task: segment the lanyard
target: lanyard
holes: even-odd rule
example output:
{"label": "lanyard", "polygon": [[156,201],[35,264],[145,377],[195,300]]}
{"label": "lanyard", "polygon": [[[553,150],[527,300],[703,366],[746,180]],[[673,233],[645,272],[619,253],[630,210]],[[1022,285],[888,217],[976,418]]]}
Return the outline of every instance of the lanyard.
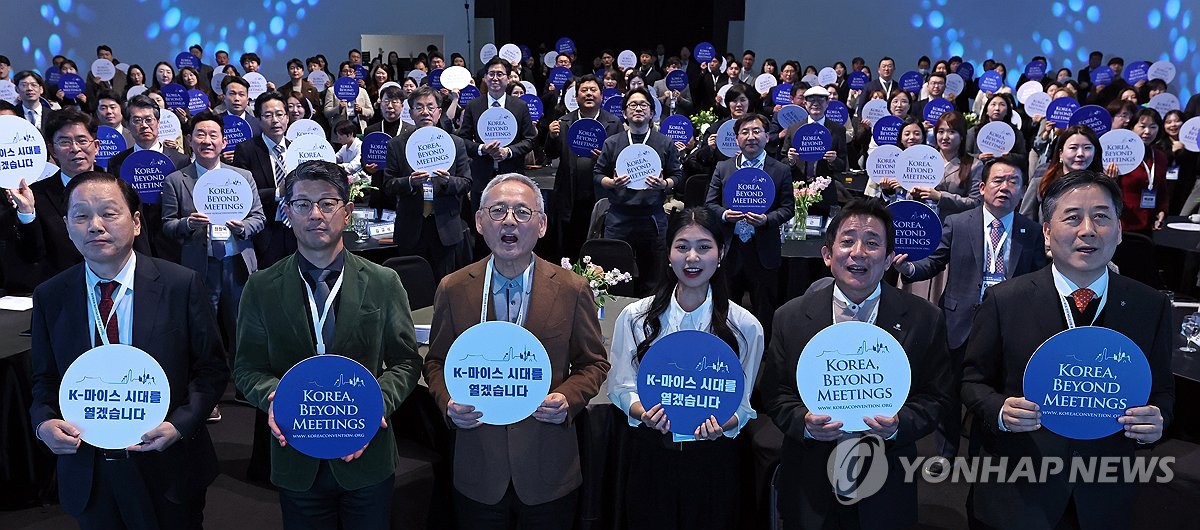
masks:
{"label": "lanyard", "polygon": [[893,85],[893,81],[886,81],[880,78],[880,83],[881,87],[885,93],[885,99],[890,99],[890,93]]}
{"label": "lanyard", "polygon": [[85,287],[89,296],[89,310],[103,345],[110,345],[107,335],[107,325],[117,313],[117,307],[127,294],[128,290],[123,284],[118,290],[118,294],[113,300],[113,305],[108,315],[101,319],[99,312],[99,308],[95,293],[95,288],[86,286],[87,282],[85,280]]}
{"label": "lanyard", "polygon": [[[879,307],[878,298],[876,298],[876,302],[873,307],[870,314],[865,322],[873,325],[877,319]],[[871,300],[869,298],[866,300],[864,300],[863,304],[855,304],[860,306],[860,311],[862,305]],[[849,300],[847,299],[842,301],[846,302],[844,303],[850,304]],[[836,322],[836,309],[834,315],[834,319]]]}
{"label": "lanyard", "polygon": [[[627,130],[627,136],[629,140],[629,145],[634,145],[635,143],[632,138],[632,134],[631,130]],[[648,141],[650,136],[650,130],[647,130],[646,136],[641,143],[641,144],[645,145]]]}
{"label": "lanyard", "polygon": [[[1073,315],[1069,306],[1066,300],[1067,297],[1059,296],[1059,297],[1066,321],[1068,329],[1072,329],[1076,327]],[[1101,298],[1095,315],[1092,320],[1088,325],[1094,325],[1094,324],[1103,310],[1106,300],[1106,296]]]}
{"label": "lanyard", "polygon": [[[529,296],[532,286],[533,257],[531,257],[530,264],[522,274],[523,301],[518,311],[516,324],[523,327],[525,322],[526,315],[526,311],[529,301]],[[494,268],[494,257],[488,260],[485,271],[481,308],[480,322],[487,322],[487,311]]]}
{"label": "lanyard", "polygon": [[1151,160],[1151,164],[1148,166],[1144,160],[1141,165],[1147,172],[1147,176],[1148,182],[1147,191],[1153,191],[1156,165],[1153,152],[1151,152],[1150,155]]}
{"label": "lanyard", "polygon": [[312,289],[304,278],[304,272],[300,271],[302,282],[306,290],[308,304],[314,328],[314,335],[316,343],[316,347],[318,355],[323,355],[327,352],[322,331],[325,322],[331,311],[332,306],[341,287],[346,274],[344,266],[343,271],[338,277],[325,303],[322,313],[318,314],[314,294]]}
{"label": "lanyard", "polygon": [[988,272],[993,274],[996,272],[997,264],[1003,259],[1001,252],[1008,236],[1008,230],[1002,230],[1002,234],[997,244],[993,247],[990,236],[990,226],[989,228],[989,237],[985,238],[985,243],[989,252],[988,253],[990,258],[988,261]]}

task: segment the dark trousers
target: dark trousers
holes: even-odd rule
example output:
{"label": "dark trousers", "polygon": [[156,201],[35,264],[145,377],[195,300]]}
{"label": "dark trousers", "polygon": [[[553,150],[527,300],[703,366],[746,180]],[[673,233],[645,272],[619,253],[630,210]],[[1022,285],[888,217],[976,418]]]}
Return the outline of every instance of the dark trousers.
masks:
{"label": "dark trousers", "polygon": [[466,234],[458,244],[446,246],[441,242],[434,215],[422,219],[419,237],[415,246],[401,252],[401,255],[413,255],[422,257],[430,264],[436,281],[440,282],[442,278],[470,262],[470,257]]}
{"label": "dark trousers", "polygon": [[582,245],[587,239],[590,228],[591,214],[595,200],[585,202],[577,201],[573,204],[569,219],[560,218],[556,219],[558,227],[557,234],[559,251],[562,257],[566,257],[573,261],[581,259],[580,252]]}
{"label": "dark trousers", "polygon": [[[83,530],[106,530],[123,528],[133,530],[168,529],[202,529],[205,492],[203,488],[185,500],[168,499],[166,485],[149,483],[137,461],[148,457],[131,453],[128,459],[108,460],[98,454],[94,465],[93,480],[89,500],[82,513],[77,516],[77,521]],[[176,480],[186,480],[186,477],[172,477]],[[59,480],[72,480],[69,476]]]}
{"label": "dark trousers", "polygon": [[671,437],[644,426],[635,428],[631,465],[627,485],[626,529],[662,530],[708,528],[732,529],[737,527],[740,487],[737,449],[733,439],[723,437],[713,441],[670,442]]}
{"label": "dark trousers", "polygon": [[[938,451],[940,455],[952,460],[958,453],[962,434],[963,412],[960,393],[952,390],[949,394],[949,401],[946,414],[936,425],[936,439]],[[950,369],[952,380],[951,390],[960,388],[962,376],[962,364],[964,359],[965,349],[965,344],[949,350],[951,364]]]}
{"label": "dark trousers", "polygon": [[762,265],[758,252],[756,240],[762,234],[757,234],[745,244],[734,234],[724,262],[731,300],[741,304],[744,294],[749,293],[751,305],[750,310],[763,326],[765,335],[769,340],[774,312],[778,307],[777,294],[779,282],[778,277],[778,268],[767,268]]}
{"label": "dark trousers", "polygon": [[635,290],[638,296],[648,296],[657,283],[659,272],[662,267],[660,262],[665,243],[666,221],[665,213],[659,208],[656,213],[647,215],[627,215],[611,209],[605,219],[604,238],[627,241],[633,249],[638,270],[638,276],[635,282]]}
{"label": "dark trousers", "polygon": [[558,499],[535,505],[524,504],[517,495],[511,482],[506,492],[498,503],[491,505],[480,503],[469,498],[455,490],[455,511],[460,529],[467,530],[506,529],[529,530],[570,530],[574,525],[578,502],[578,489]]}
{"label": "dark trousers", "polygon": [[391,500],[393,492],[394,475],[390,475],[380,483],[354,490],[346,490],[339,485],[333,475],[327,461],[321,461],[312,487],[305,491],[295,491],[279,488],[283,527],[287,529],[319,529],[336,530],[340,528],[360,530],[386,530],[389,526]]}

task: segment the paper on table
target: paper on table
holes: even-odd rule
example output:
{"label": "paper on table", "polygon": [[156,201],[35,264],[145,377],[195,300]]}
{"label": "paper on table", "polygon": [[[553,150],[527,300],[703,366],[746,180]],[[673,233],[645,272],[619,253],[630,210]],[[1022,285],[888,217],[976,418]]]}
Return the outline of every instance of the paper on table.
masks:
{"label": "paper on table", "polygon": [[0,298],[0,310],[25,311],[32,309],[33,305],[32,297],[5,296],[5,297]]}

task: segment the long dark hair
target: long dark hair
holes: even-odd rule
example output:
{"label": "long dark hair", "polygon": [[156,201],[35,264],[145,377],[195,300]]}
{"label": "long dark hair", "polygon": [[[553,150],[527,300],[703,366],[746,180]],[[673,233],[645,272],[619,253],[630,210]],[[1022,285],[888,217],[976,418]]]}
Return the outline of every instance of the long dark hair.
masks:
{"label": "long dark hair", "polygon": [[1068,127],[1060,133],[1053,143],[1048,166],[1038,187],[1038,194],[1043,197],[1053,182],[1068,172],[1061,161],[1061,155],[1066,143],[1071,136],[1078,135],[1084,135],[1094,147],[1092,163],[1085,169],[1096,172],[1103,172],[1102,157],[1102,146],[1097,135],[1089,126],[1082,124],[1077,124]]}
{"label": "long dark hair", "polygon": [[[671,243],[682,229],[689,226],[697,226],[711,233],[719,254],[723,252],[726,246],[723,229],[723,224],[718,214],[707,207],[699,206],[688,208],[670,217],[666,237],[667,247],[661,260],[665,269],[655,290],[650,307],[643,315],[643,330],[646,337],[637,347],[635,364],[639,363],[661,332],[660,318],[670,306],[678,280],[671,268],[669,262]],[[728,319],[729,307],[729,293],[723,271],[719,266],[709,281],[712,294],[711,332],[730,346],[740,358],[740,352],[738,341],[740,332],[730,327]]]}

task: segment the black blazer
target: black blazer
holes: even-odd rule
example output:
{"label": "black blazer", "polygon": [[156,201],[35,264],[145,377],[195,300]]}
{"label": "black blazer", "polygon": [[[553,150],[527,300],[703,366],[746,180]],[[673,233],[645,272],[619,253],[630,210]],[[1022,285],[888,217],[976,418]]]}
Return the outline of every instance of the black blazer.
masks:
{"label": "black blazer", "polygon": [[[384,173],[384,168],[381,167],[376,169],[371,175],[371,185],[378,190],[366,190],[367,204],[369,208],[384,209],[396,206],[389,196],[384,192],[388,180]],[[364,137],[369,134],[376,132],[387,132],[383,127],[385,123],[381,120],[370,125],[363,132]],[[416,125],[401,121],[397,131],[397,136],[408,134],[416,130]]]}
{"label": "black blazer", "polygon": [[506,95],[504,107],[512,113],[516,119],[518,128],[517,138],[508,146],[511,152],[511,156],[497,165],[489,155],[479,155],[479,148],[483,143],[476,129],[479,116],[488,109],[489,101],[488,96],[486,92],[469,102],[463,110],[461,127],[454,133],[464,140],[467,154],[470,159],[472,179],[472,191],[475,196],[475,202],[479,201],[478,197],[488,182],[498,174],[511,173],[525,173],[525,156],[533,149],[536,132],[526,104],[519,98]]}
{"label": "black blazer", "polygon": [[[189,269],[139,253],[135,271],[132,344],[157,359],[170,381],[171,393],[167,418],[183,437],[161,453],[142,453],[132,459],[149,485],[165,488],[169,498],[184,498],[210,484],[218,473],[216,456],[204,422],[225,389],[229,374],[207,291],[199,275]],[[32,323],[32,364],[33,382],[30,415],[34,427],[47,420],[61,418],[58,400],[60,380],[72,362],[91,347],[87,297],[84,289],[85,265],[81,263],[45,282],[35,290]],[[58,456],[59,496],[65,512],[79,514],[87,505],[92,487],[95,447],[82,442],[76,454]]]}
{"label": "black blazer", "polygon": [[[164,234],[162,227],[162,208],[160,203],[142,203],[143,221],[147,238],[154,256],[173,262],[180,263],[180,244],[172,238]],[[118,176],[125,161],[133,152],[132,144],[131,147],[115,155],[109,162],[107,172],[114,175]],[[164,148],[162,152],[172,161],[174,171],[180,170],[191,163],[189,157],[173,149]]]}
{"label": "black blazer", "polygon": [[[903,347],[911,364],[912,376],[909,396],[898,414],[899,428],[894,438],[884,443],[888,465],[887,479],[881,490],[856,504],[861,527],[875,529],[908,528],[917,522],[917,483],[905,483],[900,457],[913,458],[917,456],[916,441],[932,432],[947,412],[952,389],[943,317],[931,303],[883,283],[876,325],[893,335]],[[795,377],[797,363],[804,346],[819,332],[832,324],[833,284],[785,303],[776,313],[765,361],[764,379],[760,387],[766,412],[785,435],[781,456],[781,471],[778,484],[780,498],[789,499],[780,505],[784,519],[804,528],[823,528],[826,517],[840,507],[833,493],[825,466],[836,443],[805,438],[804,416],[809,411],[798,394]]]}
{"label": "black blazer", "polygon": [[[983,205],[973,209],[949,216],[944,222],[941,241],[937,249],[927,258],[913,262],[915,273],[904,278],[911,281],[927,280],[942,272],[949,264],[953,264],[939,304],[945,313],[950,349],[960,348],[966,343],[973,318],[979,306],[986,250],[983,234]],[[1009,257],[1006,263],[1006,280],[1038,270],[1048,265],[1041,226],[1015,212],[1011,238],[1006,244],[1009,248]]]}
{"label": "black blazer", "polygon": [[[981,456],[1008,457],[1010,473],[1019,457],[1057,457],[1068,463],[1073,456],[1086,458],[1107,456],[1132,457],[1138,444],[1120,432],[1096,440],[1071,440],[1044,429],[1026,433],[1001,432],[998,425],[1000,411],[1006,397],[1023,395],[1023,374],[1033,352],[1048,338],[1067,328],[1054,280],[1052,266],[1002,283],[989,289],[974,320],[965,355],[961,390],[963,404],[976,415],[971,444],[980,444]],[[1134,484],[1069,484],[1066,470],[1043,483],[975,483],[968,501],[968,513],[993,528],[1052,529],[1061,518],[1072,495],[1082,528],[1131,528]],[[1174,392],[1171,364],[1171,306],[1165,295],[1134,280],[1110,272],[1105,305],[1096,323],[1124,334],[1140,347],[1148,359],[1153,379],[1148,404],[1159,407],[1166,428],[1173,418]]]}
{"label": "black blazer", "polygon": [[[567,141],[567,133],[572,124],[580,119],[578,110],[567,113],[560,117],[560,131],[557,138],[552,138],[547,135],[545,146],[547,159],[559,158],[552,195],[551,208],[553,212],[553,218],[565,221],[572,219],[575,203],[594,203],[596,199],[596,190],[593,180],[593,169],[597,159],[590,157],[579,157],[571,150]],[[622,125],[620,119],[601,108],[596,119],[604,126],[606,137],[622,132]],[[587,216],[591,215],[590,209],[580,214]]]}
{"label": "black blazer", "polygon": [[[756,228],[752,239],[763,267],[767,269],[779,268],[781,260],[780,227],[795,215],[795,201],[792,186],[792,172],[786,165],[769,157],[764,157],[764,169],[772,179],[776,190],[776,196],[767,215],[766,223]],[[740,168],[735,167],[736,158],[719,163],[710,181],[705,201],[722,217],[728,208],[723,204],[724,187],[726,179]],[[726,240],[732,242],[734,222],[726,222]]]}
{"label": "black blazer", "polygon": [[[831,135],[832,143],[831,150],[837,152],[837,158],[832,162],[822,159],[815,162],[815,176],[830,176],[846,172],[848,165],[848,151],[845,126],[826,117],[824,125]],[[780,160],[786,162],[788,149],[792,147],[792,139],[799,128],[812,122],[810,118],[802,122],[796,122],[788,127],[779,149]],[[797,176],[802,179],[807,180],[807,166],[814,163],[801,160],[795,165]]]}
{"label": "black blazer", "polygon": [[[396,216],[393,239],[402,253],[411,253],[419,243],[422,222],[423,202],[423,186],[412,186],[409,176],[414,172],[407,160],[406,153],[407,142],[416,129],[402,131],[388,143],[386,168],[380,172],[385,175],[384,191],[388,197],[394,197]],[[463,199],[471,188],[471,169],[469,165],[463,140],[456,136],[450,135],[455,147],[454,163],[445,182],[440,177],[430,177],[433,184],[433,214],[440,240],[443,245],[450,246],[460,243],[467,226],[461,215],[461,207]]]}

